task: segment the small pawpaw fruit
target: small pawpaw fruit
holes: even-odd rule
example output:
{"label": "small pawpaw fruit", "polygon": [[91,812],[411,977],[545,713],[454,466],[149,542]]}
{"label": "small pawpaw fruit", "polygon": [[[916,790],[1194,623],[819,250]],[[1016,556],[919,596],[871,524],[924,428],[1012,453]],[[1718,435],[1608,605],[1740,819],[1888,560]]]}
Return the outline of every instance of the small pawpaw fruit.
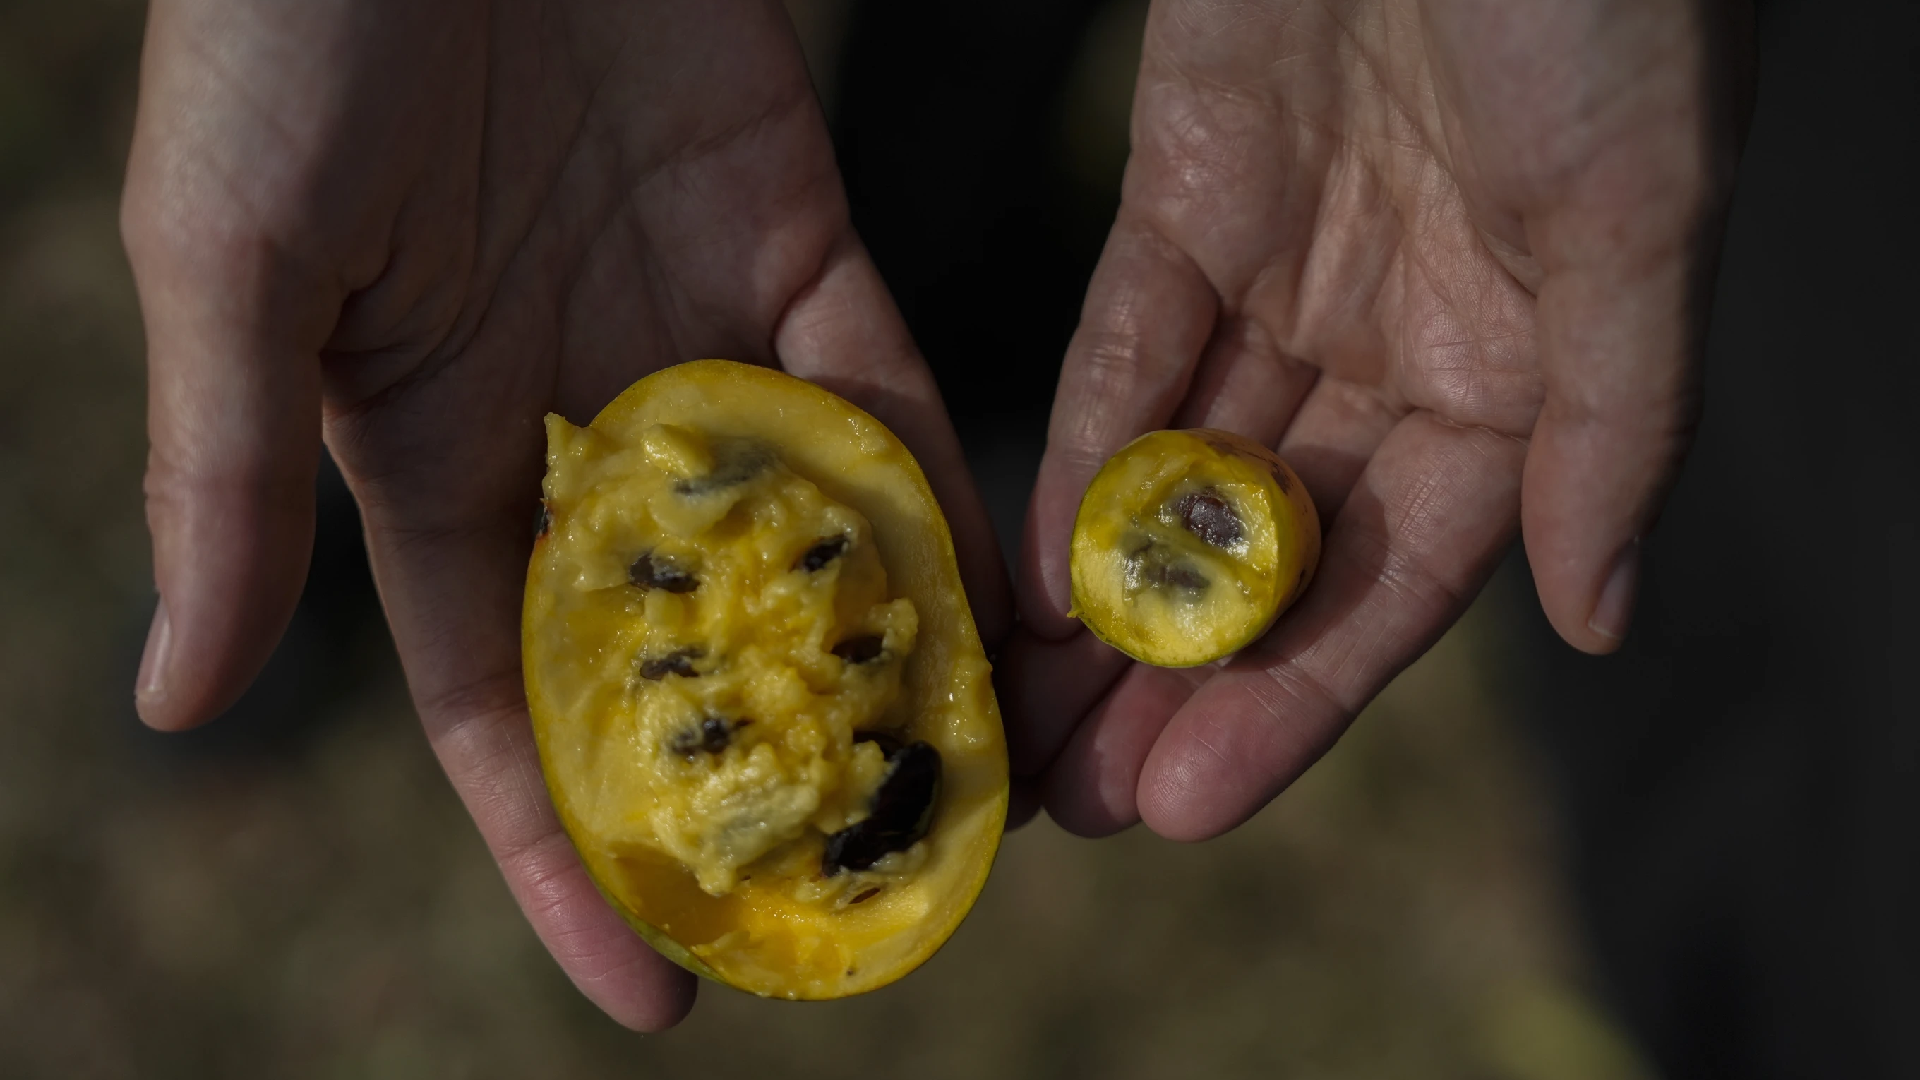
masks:
{"label": "small pawpaw fruit", "polygon": [[1321,538],[1316,509],[1296,474],[1272,451],[1237,434],[1209,429],[1153,431],[1134,440],[1109,459],[1090,483],[1077,512],[1069,557],[1074,614],[1099,638],[1140,661],[1164,667],[1193,667],[1228,656],[1259,638],[1309,584],[1319,557]]}
{"label": "small pawpaw fruit", "polygon": [[897,979],[929,957],[952,934],[983,886],[1003,830],[1009,773],[999,713],[944,517],[910,451],[877,420],[818,386],[771,369],[708,359],[665,369],[634,383],[583,429],[551,415],[544,499],[525,595],[522,650],[527,697],[547,784],[566,830],[604,896],[659,951],[696,973],[763,996],[822,1000],[870,990]]}

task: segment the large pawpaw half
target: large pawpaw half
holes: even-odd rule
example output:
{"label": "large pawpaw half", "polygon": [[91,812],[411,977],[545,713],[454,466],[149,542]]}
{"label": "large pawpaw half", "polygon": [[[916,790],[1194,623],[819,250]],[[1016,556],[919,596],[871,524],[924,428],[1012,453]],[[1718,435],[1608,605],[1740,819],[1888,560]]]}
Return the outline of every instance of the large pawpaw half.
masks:
{"label": "large pawpaw half", "polygon": [[663,370],[635,383],[582,429],[551,415],[544,508],[524,598],[523,655],[527,696],[548,787],[567,831],[601,892],[654,947],[692,971],[762,996],[828,999],[880,987],[916,967],[952,934],[984,884],[1003,828],[1008,792],[1006,749],[988,667],[959,576],[948,527],[923,474],[905,446],[877,420],[818,386],[767,368],[708,359]]}

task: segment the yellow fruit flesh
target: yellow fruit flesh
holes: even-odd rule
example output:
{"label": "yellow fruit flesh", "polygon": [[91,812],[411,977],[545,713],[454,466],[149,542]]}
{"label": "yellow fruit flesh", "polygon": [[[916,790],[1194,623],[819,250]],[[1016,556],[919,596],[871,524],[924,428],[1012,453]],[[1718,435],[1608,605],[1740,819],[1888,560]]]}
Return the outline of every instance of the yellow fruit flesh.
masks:
{"label": "yellow fruit flesh", "polygon": [[1136,439],[1107,462],[1088,488],[1077,515],[1070,553],[1074,612],[1099,637],[1137,659],[1161,666],[1195,666],[1227,656],[1259,637],[1309,582],[1319,551],[1318,517],[1295,476],[1272,452],[1225,432],[1157,431]]}
{"label": "yellow fruit flesh", "polygon": [[[910,455],[879,423],[810,385],[767,370],[711,361],[670,369],[637,384],[584,429],[549,418],[548,528],[530,567],[524,632],[528,693],[549,786],[576,847],[602,891],[663,952],[699,972],[762,995],[802,998],[838,997],[888,983],[929,956],[957,925],[985,880],[1006,808],[1006,760],[986,663],[964,601],[943,521]],[[939,751],[942,781],[928,836],[862,870],[822,873],[824,837],[864,819],[886,769],[879,746],[853,737],[876,729]],[[808,561],[831,538],[839,549]]]}

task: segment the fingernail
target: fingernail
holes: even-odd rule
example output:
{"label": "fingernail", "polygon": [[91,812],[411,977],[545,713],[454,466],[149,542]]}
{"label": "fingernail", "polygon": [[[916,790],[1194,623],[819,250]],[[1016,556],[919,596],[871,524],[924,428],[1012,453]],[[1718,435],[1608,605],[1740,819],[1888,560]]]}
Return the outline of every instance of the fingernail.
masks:
{"label": "fingernail", "polygon": [[171,644],[171,627],[164,596],[157,603],[144,650],[136,681],[136,703],[143,703],[164,697],[163,682]]}
{"label": "fingernail", "polygon": [[1626,636],[1634,605],[1640,561],[1640,545],[1637,537],[1628,542],[1617,555],[1588,624],[1590,630],[1616,643]]}

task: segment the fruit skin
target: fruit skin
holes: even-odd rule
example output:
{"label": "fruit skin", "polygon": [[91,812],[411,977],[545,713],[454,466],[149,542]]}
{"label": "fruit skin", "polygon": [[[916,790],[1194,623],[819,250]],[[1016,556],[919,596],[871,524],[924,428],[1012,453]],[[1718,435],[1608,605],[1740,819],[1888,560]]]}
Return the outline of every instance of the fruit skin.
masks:
{"label": "fruit skin", "polygon": [[[794,979],[760,968],[733,970],[726,950],[702,957],[686,942],[643,916],[649,889],[674,895],[690,923],[727,928],[729,918],[775,928],[795,921],[793,911],[742,912],[739,896],[696,910],[703,901],[683,869],[660,858],[636,871],[593,843],[555,766],[553,739],[566,737],[562,713],[542,680],[542,617],[556,581],[541,572],[543,552],[565,522],[567,508],[545,499],[528,578],[522,643],[528,702],[549,793],[592,881],[612,906],[654,949],[698,975],[763,996],[817,1000],[864,992],[894,981],[930,957],[950,936],[985,884],[1002,833],[1008,796],[1005,744],[987,662],[965,597],[949,530],[924,476],[903,443],[871,416],[814,384],[774,370],[722,360],[701,360],[665,369],[636,382],[605,408],[588,428],[604,433],[635,432],[662,420],[722,435],[748,435],[768,440],[788,466],[867,518],[895,591],[912,599],[920,613],[923,642],[908,663],[906,694],[930,707],[915,715],[907,734],[920,738],[922,722],[964,729],[968,765],[949,778],[936,805],[936,832],[954,853],[931,855],[925,875],[940,865],[951,885],[937,896],[910,940],[888,939],[885,955],[869,965],[864,951],[846,980]],[[814,935],[833,946],[836,915],[826,914]],[[819,941],[794,949],[819,951]],[[911,874],[902,892],[921,879]]]}
{"label": "fruit skin", "polygon": [[[1148,432],[1114,454],[1090,483],[1077,513],[1071,545],[1072,611],[1098,638],[1141,662],[1164,667],[1193,667],[1219,660],[1258,640],[1311,583],[1322,545],[1318,514],[1301,480],[1273,450],[1234,433],[1212,429]],[[1147,505],[1156,492],[1166,492],[1169,473],[1160,472],[1150,488],[1126,491],[1127,477],[1137,477],[1142,466],[1190,459],[1232,469],[1231,462],[1245,463],[1234,472],[1257,489],[1260,498],[1236,509],[1259,511],[1277,540],[1270,580],[1242,590],[1253,610],[1235,624],[1209,624],[1205,633],[1180,632],[1160,625],[1147,613],[1125,611],[1104,596],[1099,581],[1103,553],[1109,552],[1126,519],[1136,524],[1159,507]]]}

